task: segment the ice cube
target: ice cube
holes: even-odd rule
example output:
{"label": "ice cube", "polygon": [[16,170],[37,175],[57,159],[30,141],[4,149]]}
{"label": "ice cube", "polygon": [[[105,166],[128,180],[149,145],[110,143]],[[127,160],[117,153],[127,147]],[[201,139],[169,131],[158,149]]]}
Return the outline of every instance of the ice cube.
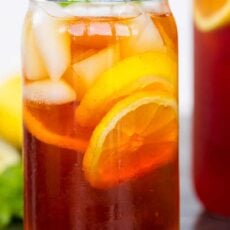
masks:
{"label": "ice cube", "polygon": [[127,24],[119,23],[115,23],[114,25],[114,29],[116,33],[116,35],[119,39],[120,38],[130,37],[130,29],[128,25]]}
{"label": "ice cube", "polygon": [[94,35],[103,36],[111,36],[113,35],[111,25],[107,22],[91,22],[89,25],[88,30],[87,32],[89,36],[96,36]]}
{"label": "ice cube", "polygon": [[79,77],[80,78],[79,80],[84,83],[84,86],[83,86],[86,90],[92,86],[93,84],[102,73],[113,66],[113,65],[119,61],[120,57],[120,52],[119,45],[113,45],[109,47],[102,50],[95,54],[94,54],[87,58],[79,62],[74,64],[73,67],[74,70]]}
{"label": "ice cube", "polygon": [[77,4],[71,4],[64,9],[67,14],[68,12],[68,15],[84,17],[105,17],[112,16],[111,6],[110,5],[96,4],[79,3]]}
{"label": "ice cube", "polygon": [[25,26],[23,40],[23,51],[22,55],[23,67],[23,73],[25,77],[29,80],[37,80],[42,79],[48,77],[48,74],[42,58],[36,45],[36,43],[34,39],[34,35],[30,23],[27,23]]}
{"label": "ice cube", "polygon": [[45,11],[45,12],[51,16],[55,17],[64,18],[70,18],[74,17],[70,15],[65,11],[65,7],[62,7],[59,3],[50,1],[39,1],[41,2],[37,2],[38,7],[39,7]]}
{"label": "ice cube", "polygon": [[67,31],[63,22],[63,21],[51,17],[41,10],[37,10],[33,18],[35,39],[39,50],[43,59],[49,75],[52,80],[59,80],[69,65],[71,60],[70,40],[70,36]]}
{"label": "ice cube", "polygon": [[46,80],[43,80],[39,81],[27,84],[24,86],[23,95],[24,99],[28,101],[39,103],[50,104],[63,104],[77,100],[76,99],[76,95],[75,91],[64,81],[62,80],[56,81]]}
{"label": "ice cube", "polygon": [[103,3],[97,2],[90,4],[86,3],[85,4],[83,0],[82,3],[72,4],[68,5],[70,6],[65,7],[64,11],[69,15],[75,16],[92,17],[134,17],[140,14],[140,7],[135,4],[119,4],[113,3],[108,1],[107,4]]}
{"label": "ice cube", "polygon": [[122,40],[121,45],[122,57],[125,57],[130,56],[136,53],[141,53],[158,49],[158,50],[162,48],[164,45],[163,40],[156,26],[149,16],[145,14],[143,14],[132,20],[129,27],[130,29],[130,38]]}

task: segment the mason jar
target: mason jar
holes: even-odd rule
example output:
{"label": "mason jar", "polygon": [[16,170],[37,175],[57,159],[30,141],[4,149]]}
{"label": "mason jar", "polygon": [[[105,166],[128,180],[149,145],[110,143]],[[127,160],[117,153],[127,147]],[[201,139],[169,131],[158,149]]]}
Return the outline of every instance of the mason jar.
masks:
{"label": "mason jar", "polygon": [[178,164],[178,103],[177,74],[177,34],[174,19],[166,0],[138,1],[117,0],[65,1],[31,0],[25,20],[22,45],[23,79],[24,156],[25,200],[25,230],[62,230],[99,229],[118,230],[179,229]]}

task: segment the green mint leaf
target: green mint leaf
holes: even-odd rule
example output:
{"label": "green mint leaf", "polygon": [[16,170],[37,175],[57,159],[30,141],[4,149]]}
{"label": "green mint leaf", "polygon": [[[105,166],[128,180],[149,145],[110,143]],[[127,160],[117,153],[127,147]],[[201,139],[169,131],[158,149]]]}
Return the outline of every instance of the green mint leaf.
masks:
{"label": "green mint leaf", "polygon": [[70,5],[74,3],[75,3],[79,2],[77,3],[81,2],[85,3],[83,2],[90,2],[90,0],[68,0],[64,1],[59,1],[59,3],[57,3],[63,7],[69,6]]}

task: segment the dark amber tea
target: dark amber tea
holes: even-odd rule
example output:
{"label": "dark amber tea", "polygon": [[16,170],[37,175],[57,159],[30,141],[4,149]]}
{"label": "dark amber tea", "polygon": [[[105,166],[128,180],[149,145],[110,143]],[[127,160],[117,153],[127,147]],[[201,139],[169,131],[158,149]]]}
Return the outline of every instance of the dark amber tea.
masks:
{"label": "dark amber tea", "polygon": [[90,229],[126,230],[179,229],[178,172],[178,113],[177,90],[177,35],[174,20],[166,1],[128,2],[77,2],[64,6],[58,2],[32,1],[25,23],[23,45],[24,103],[24,150],[25,172],[25,230],[82,230]]}
{"label": "dark amber tea", "polygon": [[211,0],[195,0],[195,9],[196,13],[195,16],[196,21],[195,28],[195,86],[194,147],[194,175],[196,191],[200,199],[209,212],[216,214],[230,217],[230,132],[230,96],[229,98],[230,87],[230,0],[221,1]]}

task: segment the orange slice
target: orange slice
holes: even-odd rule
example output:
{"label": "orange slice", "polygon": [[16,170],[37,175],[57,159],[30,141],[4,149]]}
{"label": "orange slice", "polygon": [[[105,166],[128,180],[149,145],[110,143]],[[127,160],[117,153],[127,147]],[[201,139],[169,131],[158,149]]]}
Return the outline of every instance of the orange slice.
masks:
{"label": "orange slice", "polygon": [[80,125],[91,127],[96,125],[105,114],[117,101],[130,94],[137,91],[144,90],[148,86],[152,85],[155,91],[157,85],[162,89],[174,91],[176,87],[176,63],[167,53],[159,52],[147,52],[142,54],[133,56],[122,60],[100,76],[93,86],[87,91],[76,111],[76,118]]}
{"label": "orange slice", "polygon": [[38,120],[25,106],[24,108],[23,115],[24,119],[24,123],[26,127],[30,132],[33,136],[34,136],[39,140],[47,144],[53,145],[58,147],[63,148],[74,150],[80,152],[84,152],[86,149],[88,144],[86,140],[69,136],[67,135],[62,135],[59,133],[49,129],[49,127],[45,125],[42,121]]}
{"label": "orange slice", "polygon": [[205,31],[209,31],[220,27],[226,24],[230,23],[230,0],[195,0],[195,20],[197,27],[201,30]]}
{"label": "orange slice", "polygon": [[131,179],[148,171],[156,169],[166,164],[176,156],[177,146],[177,103],[172,97],[164,93],[140,92],[126,98],[116,104],[106,115],[95,129],[90,140],[89,146],[84,156],[83,163],[83,168],[87,179],[92,186],[99,188],[108,188]]}

